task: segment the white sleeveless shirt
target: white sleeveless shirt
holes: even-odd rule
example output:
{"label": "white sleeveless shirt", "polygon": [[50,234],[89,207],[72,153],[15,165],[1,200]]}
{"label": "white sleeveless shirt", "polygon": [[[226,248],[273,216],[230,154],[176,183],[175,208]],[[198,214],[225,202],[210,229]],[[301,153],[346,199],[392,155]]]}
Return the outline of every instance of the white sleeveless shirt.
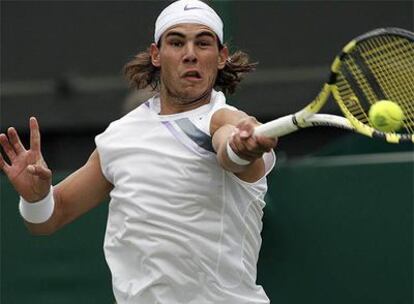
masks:
{"label": "white sleeveless shirt", "polygon": [[[106,131],[96,137],[96,143],[104,176],[113,184],[104,246],[105,256],[112,274],[114,295],[118,304],[219,304],[270,303],[262,287],[256,284],[256,267],[261,244],[262,212],[267,185],[265,177],[254,183],[247,183],[237,178],[233,173],[223,170],[219,164],[212,146],[209,128],[211,116],[220,108],[226,107],[224,94],[213,91],[211,102],[196,109],[173,115],[159,115],[159,97],[155,96],[122,118],[110,124]],[[273,168],[275,159],[274,153],[265,153],[266,174]]]}

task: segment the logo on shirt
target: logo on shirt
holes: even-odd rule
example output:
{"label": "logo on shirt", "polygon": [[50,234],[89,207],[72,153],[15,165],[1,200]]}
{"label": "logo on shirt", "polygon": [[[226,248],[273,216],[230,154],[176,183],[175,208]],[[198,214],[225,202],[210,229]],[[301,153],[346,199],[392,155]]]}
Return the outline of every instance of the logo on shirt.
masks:
{"label": "logo on shirt", "polygon": [[184,9],[185,11],[197,9],[203,9],[199,7],[191,7],[187,4],[188,5],[185,5]]}

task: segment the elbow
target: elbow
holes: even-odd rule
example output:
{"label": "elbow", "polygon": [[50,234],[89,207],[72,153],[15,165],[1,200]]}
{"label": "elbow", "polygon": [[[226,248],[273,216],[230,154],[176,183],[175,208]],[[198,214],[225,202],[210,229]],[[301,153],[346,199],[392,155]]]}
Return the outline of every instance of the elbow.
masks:
{"label": "elbow", "polygon": [[49,230],[37,230],[29,229],[29,234],[32,236],[50,236],[55,233],[53,232],[55,231]]}
{"label": "elbow", "polygon": [[35,236],[49,236],[55,233],[58,229],[54,225],[46,224],[48,223],[40,224],[36,224],[25,222],[27,228],[30,235]]}

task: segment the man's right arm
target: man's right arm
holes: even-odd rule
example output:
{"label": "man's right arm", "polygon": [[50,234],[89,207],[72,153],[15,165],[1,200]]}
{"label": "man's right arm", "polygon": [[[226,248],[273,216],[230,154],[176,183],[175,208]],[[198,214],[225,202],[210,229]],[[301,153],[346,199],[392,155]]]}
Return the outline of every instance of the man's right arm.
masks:
{"label": "man's right arm", "polygon": [[96,149],[91,155],[86,164],[54,187],[53,196],[54,194],[55,207],[51,218],[45,222],[40,224],[35,224],[25,221],[26,225],[31,233],[37,235],[47,235],[51,234],[80,216],[95,207],[101,202],[105,200],[108,196],[113,187],[102,174],[99,155]]}

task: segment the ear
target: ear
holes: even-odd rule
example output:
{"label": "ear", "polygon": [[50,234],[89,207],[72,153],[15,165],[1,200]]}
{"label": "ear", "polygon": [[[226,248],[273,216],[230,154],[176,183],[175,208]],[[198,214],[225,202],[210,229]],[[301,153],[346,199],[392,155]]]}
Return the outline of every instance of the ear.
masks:
{"label": "ear", "polygon": [[220,70],[224,68],[229,56],[229,52],[227,46],[223,46],[219,53],[218,64],[218,69]]}
{"label": "ear", "polygon": [[150,52],[151,60],[152,64],[156,67],[160,67],[161,63],[160,62],[160,51],[156,44],[154,43],[152,43],[150,47]]}

